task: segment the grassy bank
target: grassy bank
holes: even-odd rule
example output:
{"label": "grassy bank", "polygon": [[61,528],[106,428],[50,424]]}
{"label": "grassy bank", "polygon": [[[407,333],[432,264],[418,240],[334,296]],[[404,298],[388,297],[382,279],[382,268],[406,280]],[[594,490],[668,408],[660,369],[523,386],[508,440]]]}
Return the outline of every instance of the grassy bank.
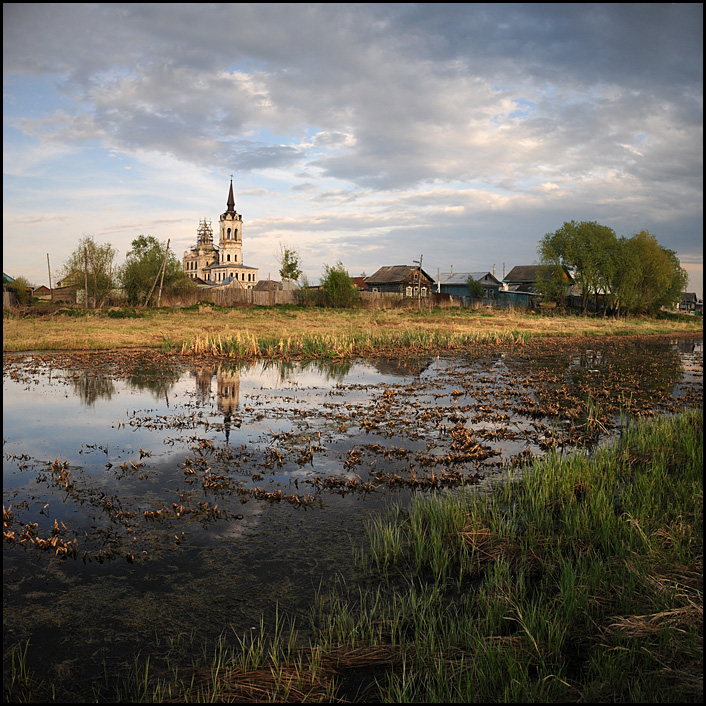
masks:
{"label": "grassy bank", "polygon": [[[313,643],[303,649],[301,635],[282,618],[273,633],[253,640],[226,634],[185,673],[163,668],[158,678],[154,666],[137,659],[120,685],[96,684],[87,701],[249,701],[514,702],[701,702],[703,694],[703,410],[693,410],[676,417],[634,423],[616,444],[588,456],[579,454],[566,459],[551,455],[524,469],[523,479],[498,484],[491,495],[464,494],[424,497],[369,524],[367,545],[353,550],[363,577],[356,586],[340,583],[320,593],[312,617]],[[13,654],[13,677],[4,694],[20,701],[50,693],[52,685],[41,684],[24,667],[27,658],[20,646]],[[185,647],[182,643],[165,656],[165,666]]]}
{"label": "grassy bank", "polygon": [[363,355],[373,350],[404,346],[452,348],[479,341],[504,342],[551,336],[640,335],[703,332],[702,318],[675,315],[658,318],[605,319],[600,317],[554,316],[517,310],[489,309],[354,309],[340,310],[294,307],[227,308],[202,305],[183,309],[159,309],[102,311],[64,310],[48,315],[25,315],[3,313],[3,351],[48,350],[98,350],[143,347],[186,353],[212,353],[234,358],[264,355],[319,356],[324,351],[329,355]]}

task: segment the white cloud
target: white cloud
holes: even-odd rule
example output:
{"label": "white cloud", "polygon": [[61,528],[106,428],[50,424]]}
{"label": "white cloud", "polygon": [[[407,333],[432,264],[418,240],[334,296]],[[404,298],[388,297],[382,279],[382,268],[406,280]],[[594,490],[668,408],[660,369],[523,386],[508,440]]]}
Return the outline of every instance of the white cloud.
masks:
{"label": "white cloud", "polygon": [[[50,246],[67,254],[83,232],[118,236],[122,253],[141,228],[188,245],[202,216],[218,219],[230,173],[235,174],[236,201],[254,241],[245,258],[272,260],[267,250],[278,237],[301,242],[312,262],[339,254],[370,271],[387,262],[369,257],[410,259],[431,241],[445,263],[472,250],[477,262],[515,257],[531,262],[538,238],[570,219],[600,220],[626,234],[646,227],[677,252],[702,258],[702,57],[700,5],[560,4],[224,4],[220,5],[98,4],[11,4],[4,4],[5,141],[5,220],[16,230],[14,242],[31,243],[38,263]],[[56,219],[52,239],[32,232],[29,220],[44,209]],[[2,248],[8,262],[20,264],[20,252],[11,241]]]}

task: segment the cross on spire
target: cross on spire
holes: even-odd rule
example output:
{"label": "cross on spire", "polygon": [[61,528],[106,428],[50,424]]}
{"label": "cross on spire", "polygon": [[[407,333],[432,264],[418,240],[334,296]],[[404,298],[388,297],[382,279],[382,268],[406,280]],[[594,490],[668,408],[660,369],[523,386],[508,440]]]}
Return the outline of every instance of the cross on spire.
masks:
{"label": "cross on spire", "polygon": [[235,212],[235,201],[233,193],[232,176],[231,174],[230,188],[229,192],[227,204],[227,212]]}

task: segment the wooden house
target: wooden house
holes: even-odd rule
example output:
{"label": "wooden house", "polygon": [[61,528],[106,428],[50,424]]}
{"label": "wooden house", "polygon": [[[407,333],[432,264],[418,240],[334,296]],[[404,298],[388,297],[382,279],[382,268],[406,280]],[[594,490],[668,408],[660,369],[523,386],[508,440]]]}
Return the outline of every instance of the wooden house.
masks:
{"label": "wooden house", "polygon": [[367,276],[363,274],[363,275],[355,277],[350,277],[353,283],[359,291],[368,291],[367,280]]}
{"label": "wooden house", "polygon": [[51,299],[51,293],[52,295],[51,289],[44,285],[42,285],[34,289],[34,296],[41,299]]}
{"label": "wooden house", "polygon": [[364,281],[369,292],[397,293],[410,298],[425,298],[430,296],[435,282],[423,269],[415,266],[399,265],[382,267]]}
{"label": "wooden house", "polygon": [[[537,286],[543,265],[530,265],[526,266],[514,266],[502,280],[502,288],[499,293],[502,298],[511,303],[529,307],[537,306],[542,295]],[[563,267],[563,275],[566,280],[567,286],[574,283],[568,268]]]}
{"label": "wooden house", "polygon": [[[52,298],[54,302],[65,302],[73,304],[77,303],[78,299],[78,295],[79,287],[71,285],[73,286],[58,286],[53,289]],[[83,289],[80,293],[83,294]]]}

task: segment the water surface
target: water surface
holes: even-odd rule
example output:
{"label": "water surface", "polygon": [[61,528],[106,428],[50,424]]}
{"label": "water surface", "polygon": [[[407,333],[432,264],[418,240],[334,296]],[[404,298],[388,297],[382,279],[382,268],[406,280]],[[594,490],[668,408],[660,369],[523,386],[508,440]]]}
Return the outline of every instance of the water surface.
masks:
{"label": "water surface", "polygon": [[562,453],[587,452],[619,433],[626,420],[703,405],[703,341],[653,338],[544,343],[517,349],[482,349],[452,356],[349,361],[336,364],[261,361],[247,364],[168,357],[151,352],[3,356],[4,651],[30,640],[29,663],[48,679],[79,682],[107,670],[111,674],[136,653],[159,654],[171,640],[188,634],[196,647],[182,651],[186,665],[202,645],[229,628],[240,634],[259,629],[261,615],[269,625],[278,611],[305,621],[316,590],[324,590],[337,572],[355,580],[351,545],[363,546],[365,519],[416,493],[458,492],[461,487],[483,492],[553,448]]}

